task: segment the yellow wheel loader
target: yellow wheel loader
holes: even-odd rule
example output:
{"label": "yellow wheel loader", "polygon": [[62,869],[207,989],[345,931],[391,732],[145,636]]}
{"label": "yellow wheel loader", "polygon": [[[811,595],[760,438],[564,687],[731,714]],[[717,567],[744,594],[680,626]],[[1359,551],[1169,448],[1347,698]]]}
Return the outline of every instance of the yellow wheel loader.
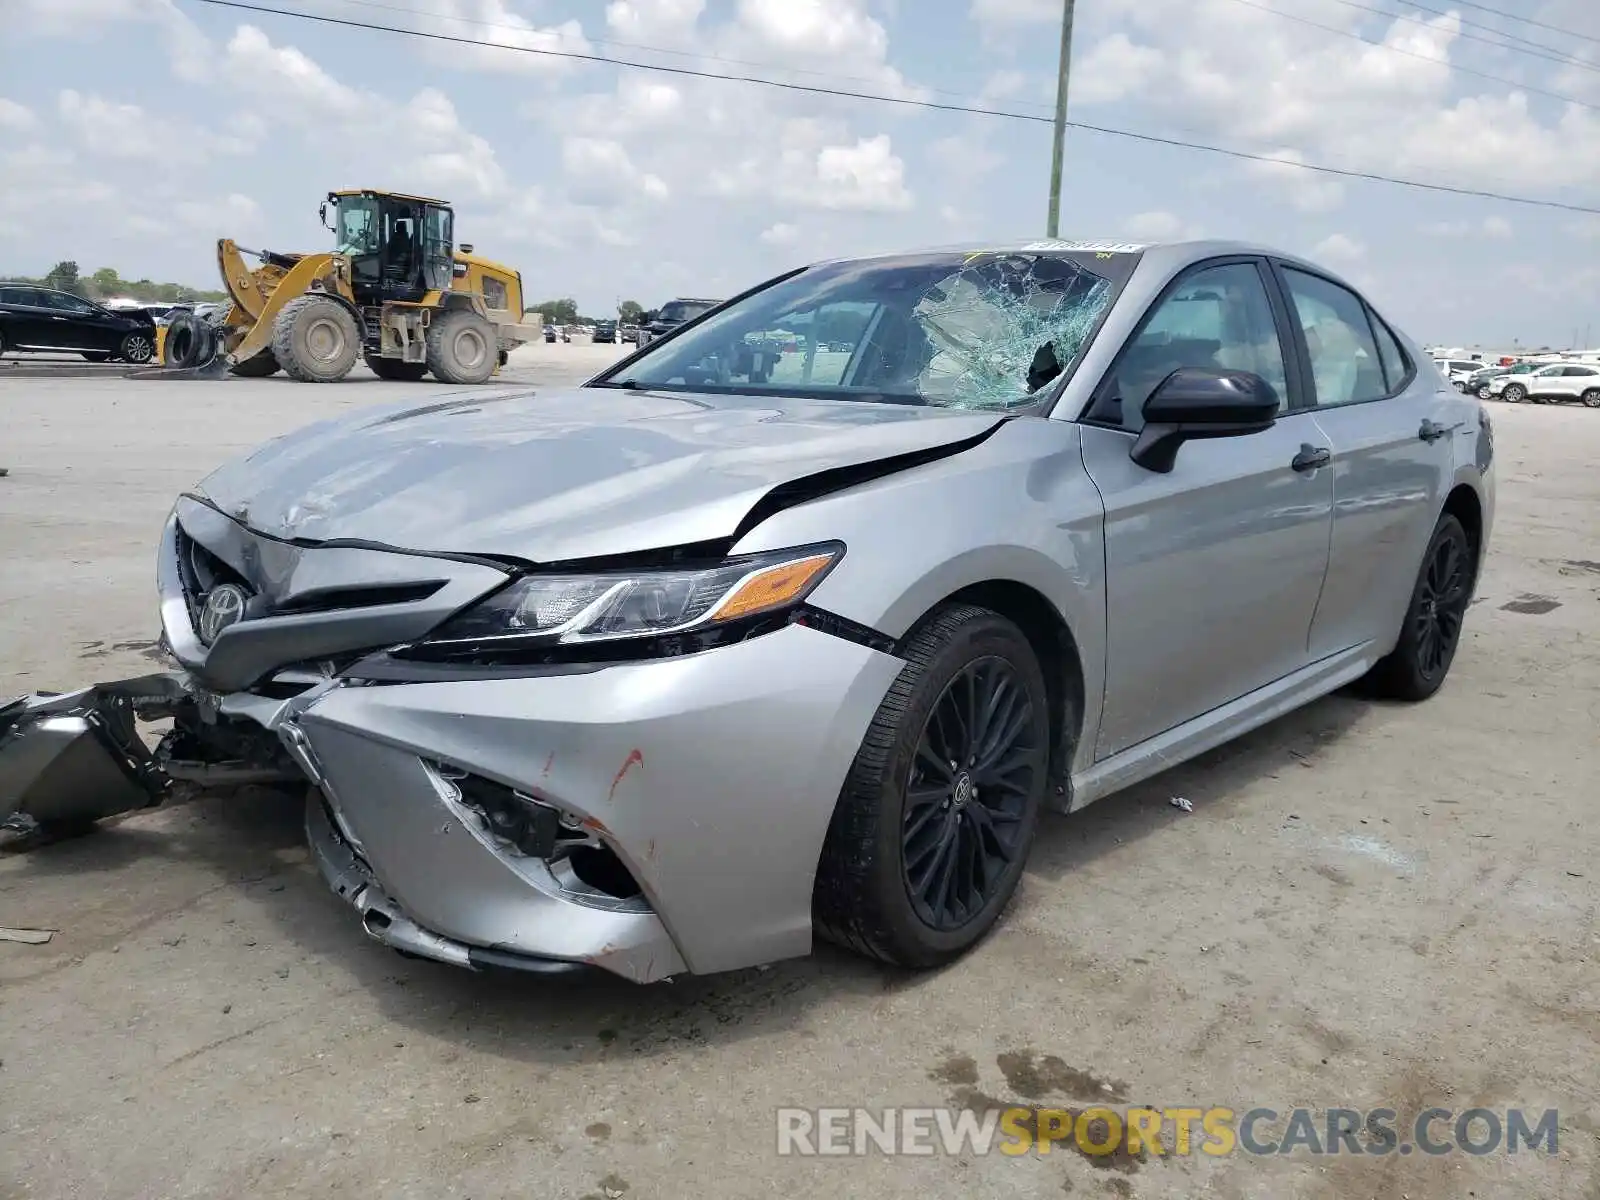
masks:
{"label": "yellow wheel loader", "polygon": [[[218,321],[181,313],[162,332],[161,365],[172,368],[221,367],[241,376],[262,377],[280,370],[303,382],[332,382],[344,378],[360,358],[383,379],[417,380],[427,373],[448,384],[474,384],[486,381],[503,365],[510,350],[541,335],[540,323],[524,324],[521,273],[472,253],[471,245],[454,246],[452,207],[445,201],[367,189],[330,192],[321,207],[322,223],[336,235],[334,251],[304,254],[249,250],[226,238],[218,241],[218,264],[231,304]],[[261,265],[251,269],[244,255],[255,257]]]}

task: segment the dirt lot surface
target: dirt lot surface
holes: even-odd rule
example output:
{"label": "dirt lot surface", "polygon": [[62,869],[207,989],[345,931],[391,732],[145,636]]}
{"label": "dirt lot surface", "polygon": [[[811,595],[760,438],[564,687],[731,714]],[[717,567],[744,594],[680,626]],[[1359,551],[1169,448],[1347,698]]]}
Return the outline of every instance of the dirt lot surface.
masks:
{"label": "dirt lot surface", "polygon": [[[907,977],[829,950],[765,970],[638,988],[605,978],[504,980],[406,960],[364,938],[349,909],[326,892],[301,846],[299,801],[270,795],[146,813],[74,842],[0,857],[0,925],[58,930],[46,945],[0,943],[0,1197],[564,1198],[1048,1196],[1566,1200],[1600,1195],[1600,821],[1600,654],[1600,412],[1498,405],[1500,508],[1492,553],[1450,683],[1431,703],[1403,708],[1337,695],[1074,818],[1047,818],[1019,898],[993,937],[965,961],[935,974]],[[0,376],[0,694],[140,672],[155,633],[151,547],[174,495],[224,458],[288,428],[352,406],[448,390],[365,379],[325,388],[272,380],[184,383]],[[1122,1100],[1159,1107],[1421,1109],[1559,1109],[1559,1154],[1088,1158],[1070,1149],[1024,1156],[792,1158],[775,1153],[778,1106],[1082,1104]],[[507,377],[547,384],[588,375],[613,349],[559,344],[520,351]]]}

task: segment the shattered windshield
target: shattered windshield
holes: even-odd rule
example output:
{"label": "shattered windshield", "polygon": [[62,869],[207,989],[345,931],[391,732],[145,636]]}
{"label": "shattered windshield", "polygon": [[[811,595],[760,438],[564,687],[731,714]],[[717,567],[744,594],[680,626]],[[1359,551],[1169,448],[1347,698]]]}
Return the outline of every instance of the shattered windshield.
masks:
{"label": "shattered windshield", "polygon": [[794,395],[976,409],[1002,409],[1036,402],[1079,356],[1138,258],[1133,251],[1067,251],[1050,249],[937,254],[830,264],[796,273],[754,293],[698,325],[658,344],[623,370],[597,381],[599,385]]}

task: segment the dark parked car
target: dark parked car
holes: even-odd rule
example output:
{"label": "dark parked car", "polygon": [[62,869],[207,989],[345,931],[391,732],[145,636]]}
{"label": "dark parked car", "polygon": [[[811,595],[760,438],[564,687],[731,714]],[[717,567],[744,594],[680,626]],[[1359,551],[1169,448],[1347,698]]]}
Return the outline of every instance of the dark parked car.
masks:
{"label": "dark parked car", "polygon": [[155,322],[146,311],[116,313],[67,292],[32,285],[0,284],[0,354],[15,351],[48,352],[75,352],[92,361],[102,362],[115,358],[137,364],[149,363],[155,352]]}
{"label": "dark parked car", "polygon": [[602,320],[595,324],[592,339],[593,343],[616,343],[618,326],[615,321]]}
{"label": "dark parked car", "polygon": [[700,317],[722,302],[710,299],[676,298],[666,303],[658,310],[647,312],[636,336],[637,345],[643,346],[665,335],[679,326]]}

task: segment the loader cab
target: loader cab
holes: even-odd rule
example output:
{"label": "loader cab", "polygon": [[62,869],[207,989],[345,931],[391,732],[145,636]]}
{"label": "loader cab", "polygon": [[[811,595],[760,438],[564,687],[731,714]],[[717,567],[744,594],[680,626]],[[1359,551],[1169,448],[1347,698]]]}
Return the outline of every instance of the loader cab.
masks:
{"label": "loader cab", "polygon": [[428,292],[449,290],[453,266],[453,210],[446,201],[368,190],[331,192],[322,210],[324,224],[334,232],[335,252],[349,256],[356,302],[365,308],[393,301],[420,302]]}

